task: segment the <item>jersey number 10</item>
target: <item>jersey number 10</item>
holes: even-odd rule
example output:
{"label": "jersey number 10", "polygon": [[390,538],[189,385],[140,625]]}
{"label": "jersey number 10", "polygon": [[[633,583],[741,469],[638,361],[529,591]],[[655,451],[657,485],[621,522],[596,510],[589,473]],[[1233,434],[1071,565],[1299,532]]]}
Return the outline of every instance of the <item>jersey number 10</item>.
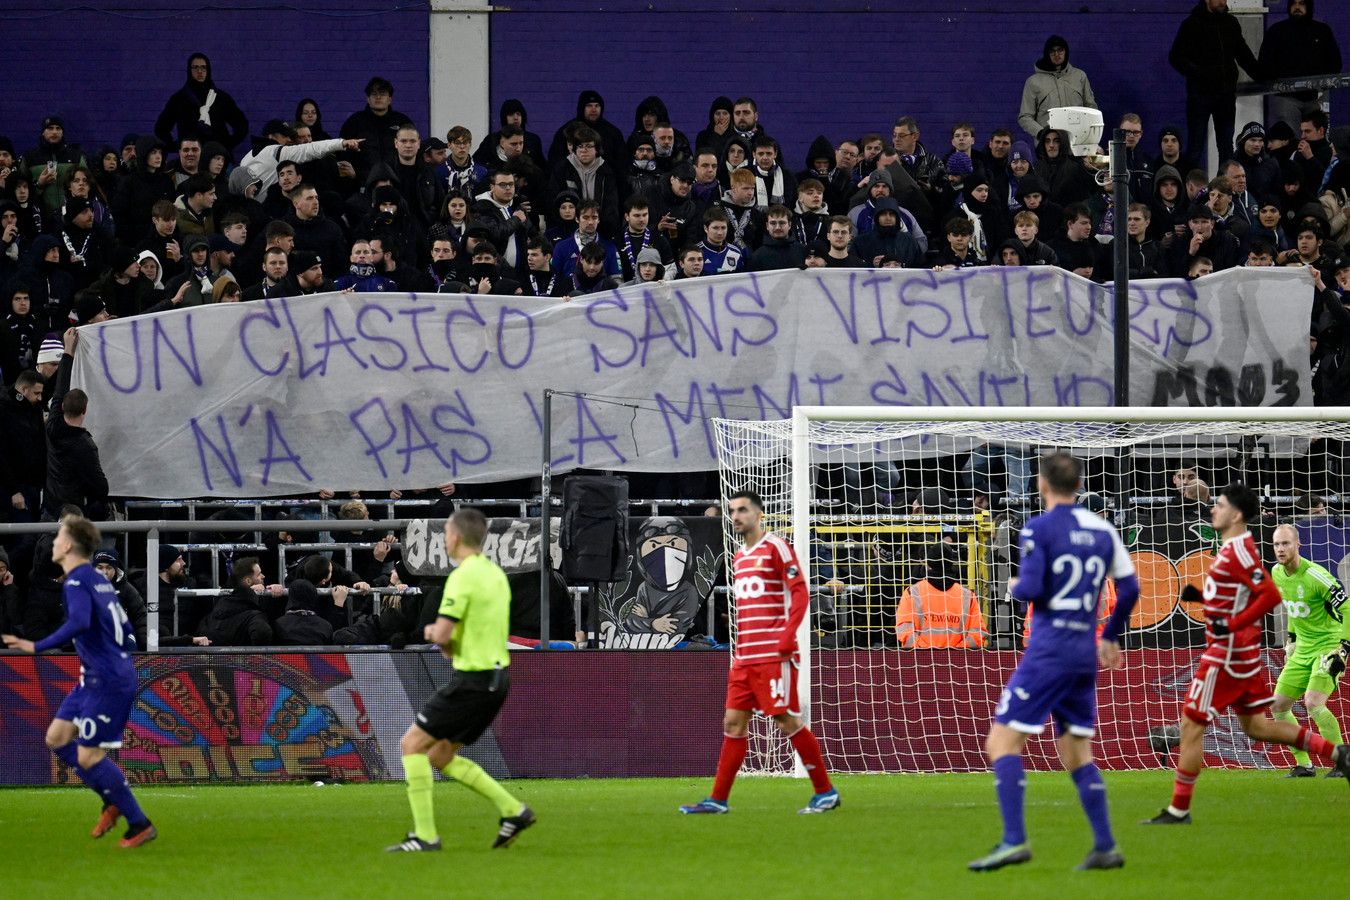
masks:
{"label": "jersey number 10", "polygon": [[1070,573],[1059,591],[1049,601],[1048,608],[1052,610],[1095,610],[1106,573],[1106,562],[1099,556],[1089,557],[1085,562],[1071,554],[1064,554],[1054,559],[1051,568],[1054,575],[1063,575],[1067,569]]}

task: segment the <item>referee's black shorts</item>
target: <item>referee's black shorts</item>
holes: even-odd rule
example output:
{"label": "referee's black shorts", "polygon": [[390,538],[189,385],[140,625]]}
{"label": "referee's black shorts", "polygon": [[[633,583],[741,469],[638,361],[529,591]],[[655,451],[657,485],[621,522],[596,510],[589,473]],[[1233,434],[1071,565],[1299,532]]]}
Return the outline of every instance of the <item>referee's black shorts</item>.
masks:
{"label": "referee's black shorts", "polygon": [[455,672],[447,684],[437,691],[425,704],[416,717],[417,725],[433,737],[469,746],[478,740],[490,725],[504,703],[509,690],[509,668],[497,670],[483,671]]}

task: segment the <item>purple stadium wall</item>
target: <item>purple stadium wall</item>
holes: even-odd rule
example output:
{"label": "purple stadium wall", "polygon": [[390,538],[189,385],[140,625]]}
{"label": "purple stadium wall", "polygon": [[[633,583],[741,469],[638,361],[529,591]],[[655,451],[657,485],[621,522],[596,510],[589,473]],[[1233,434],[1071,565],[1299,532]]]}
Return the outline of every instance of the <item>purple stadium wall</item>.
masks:
{"label": "purple stadium wall", "polygon": [[[712,97],[755,95],[766,127],[783,143],[791,166],[800,166],[810,140],[820,131],[835,139],[872,130],[887,132],[896,115],[911,113],[919,119],[929,147],[945,147],[944,132],[959,118],[974,123],[981,146],[992,128],[1015,123],[1021,88],[1049,33],[1066,36],[1074,63],[1088,72],[1107,117],[1137,110],[1151,136],[1162,123],[1183,121],[1183,80],[1165,63],[1170,41],[1191,0],[1086,3],[1082,0],[1041,0],[1035,3],[914,3],[901,0],[816,4],[745,0],[733,8],[703,0],[653,5],[644,0],[519,0],[494,12],[491,23],[491,108],[510,96],[523,99],[531,113],[530,127],[546,139],[573,114],[579,91],[595,87],[606,97],[608,116],[627,134],[637,102],[652,92],[664,98],[677,126],[693,137],[703,127]],[[10,135],[21,153],[36,143],[39,121],[52,112],[67,118],[69,137],[91,147],[149,130],[167,98],[183,84],[188,53],[201,50],[212,58],[216,82],[237,100],[255,127],[272,116],[289,117],[303,95],[318,99],[331,132],[362,105],[361,88],[371,74],[382,74],[396,84],[395,106],[423,125],[428,121],[429,4],[412,0],[303,2],[278,6],[255,3],[190,4],[181,0],[96,1],[79,6],[12,0],[5,7],[4,53],[0,55],[0,134]],[[1343,41],[1350,38],[1350,3],[1322,3],[1317,11]]]}
{"label": "purple stadium wall", "polygon": [[364,107],[363,87],[372,75],[381,74],[395,85],[394,107],[424,125],[428,117],[428,5],[423,2],[332,0],[277,5],[262,3],[191,4],[182,0],[95,1],[79,4],[10,0],[4,6],[4,33],[0,63],[0,134],[9,135],[20,154],[36,145],[41,118],[54,113],[66,119],[68,141],[82,143],[90,153],[103,143],[116,144],[125,133],[149,133],[169,97],[184,85],[188,55],[199,51],[210,57],[216,85],[233,96],[255,130],[271,117],[291,118],[301,97],[317,99],[326,129],[335,136],[347,116]]}
{"label": "purple stadium wall", "polygon": [[[492,21],[492,109],[511,96],[524,100],[530,113],[530,128],[549,142],[555,130],[573,116],[579,91],[593,87],[606,98],[606,117],[628,134],[638,101],[653,93],[665,100],[675,125],[693,139],[706,124],[710,103],[718,94],[755,96],[764,128],[783,145],[790,167],[801,169],[809,142],[820,132],[836,140],[876,130],[888,138],[896,116],[909,114],[918,118],[926,147],[946,152],[950,127],[960,119],[974,124],[979,148],[994,127],[1015,127],[1023,84],[1050,33],[1067,38],[1073,64],[1087,71],[1109,129],[1123,112],[1137,112],[1144,118],[1146,149],[1153,151],[1158,126],[1184,123],[1184,81],[1166,62],[1179,23],[1195,4],[1189,0],[1087,3],[1082,0],[1040,0],[1034,3],[914,3],[901,0],[807,4],[754,0],[728,5],[703,1],[653,5],[643,0],[612,0],[603,4],[573,0],[517,0]],[[1350,40],[1350,4],[1322,3],[1316,10],[1342,41]],[[1271,2],[1270,24],[1283,17],[1283,3]]]}

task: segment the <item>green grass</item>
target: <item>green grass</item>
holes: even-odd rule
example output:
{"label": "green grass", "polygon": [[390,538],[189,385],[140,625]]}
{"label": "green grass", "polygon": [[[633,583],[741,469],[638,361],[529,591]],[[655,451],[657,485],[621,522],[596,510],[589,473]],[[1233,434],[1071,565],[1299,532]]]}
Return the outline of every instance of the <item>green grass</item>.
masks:
{"label": "green grass", "polygon": [[750,898],[987,897],[1180,898],[1322,896],[1345,883],[1338,859],[1350,809],[1350,793],[1342,779],[1283,780],[1281,772],[1215,770],[1201,776],[1191,827],[1143,828],[1134,823],[1157,812],[1170,796],[1170,772],[1106,773],[1113,820],[1128,865],[1118,872],[1071,872],[1090,846],[1090,834],[1067,775],[1038,773],[1029,775],[1027,820],[1035,857],[1030,864],[976,876],[963,867],[998,841],[999,825],[990,775],[839,777],[843,808],[823,815],[794,815],[811,793],[805,780],[742,778],[735,787],[730,816],[679,816],[675,806],[704,797],[711,779],[516,781],[508,785],[539,814],[539,823],[507,851],[490,851],[497,815],[488,803],[455,784],[438,782],[434,795],[445,852],[389,855],[381,851],[411,827],[402,784],[138,788],[138,794],[162,836],[141,850],[123,851],[116,845],[122,829],[97,842],[87,837],[100,805],[87,789],[0,789],[0,897],[69,896],[323,900],[379,897],[496,900],[500,898],[705,897],[740,894]]}

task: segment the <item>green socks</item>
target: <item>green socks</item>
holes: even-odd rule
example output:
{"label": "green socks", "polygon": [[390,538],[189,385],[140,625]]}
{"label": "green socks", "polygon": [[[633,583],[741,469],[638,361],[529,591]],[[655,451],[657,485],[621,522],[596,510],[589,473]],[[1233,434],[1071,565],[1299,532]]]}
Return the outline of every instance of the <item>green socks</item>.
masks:
{"label": "green socks", "polygon": [[[1312,764],[1308,753],[1290,746],[1290,750],[1297,766],[1310,767]],[[1292,723],[1296,723],[1296,718],[1292,710],[1287,710],[1280,713],[1272,713],[1273,719],[1277,721],[1286,721]]]}
{"label": "green socks", "polygon": [[1334,745],[1339,745],[1342,741],[1342,734],[1336,718],[1329,708],[1323,706],[1312,719],[1322,737]]}
{"label": "green socks", "polygon": [[[443,770],[445,774],[459,782],[495,805],[503,818],[515,816],[521,812],[522,804],[488,774],[476,763],[458,754]],[[430,799],[426,804],[430,811]],[[430,775],[428,764],[428,780]],[[412,790],[410,781],[410,797]]]}
{"label": "green socks", "polygon": [[432,793],[433,783],[433,773],[429,758],[423,754],[415,754],[401,757],[405,771],[408,798],[413,815],[415,833],[418,838],[427,842],[433,842],[439,839],[435,823]]}

